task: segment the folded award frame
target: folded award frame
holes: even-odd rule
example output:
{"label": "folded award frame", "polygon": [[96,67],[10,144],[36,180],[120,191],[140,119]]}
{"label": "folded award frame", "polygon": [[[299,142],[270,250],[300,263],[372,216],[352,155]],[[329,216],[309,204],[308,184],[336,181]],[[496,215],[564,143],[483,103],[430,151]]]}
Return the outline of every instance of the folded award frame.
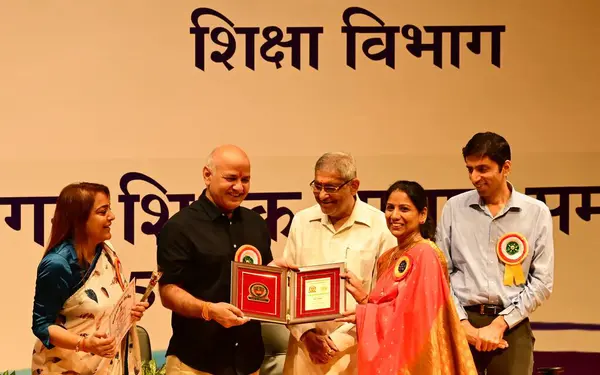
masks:
{"label": "folded award frame", "polygon": [[236,262],[232,262],[231,291],[231,304],[237,307],[247,316],[261,321],[285,324],[292,324],[331,320],[342,316],[345,309],[345,281],[340,277],[340,273],[344,272],[345,262],[302,267],[297,271],[280,268]]}

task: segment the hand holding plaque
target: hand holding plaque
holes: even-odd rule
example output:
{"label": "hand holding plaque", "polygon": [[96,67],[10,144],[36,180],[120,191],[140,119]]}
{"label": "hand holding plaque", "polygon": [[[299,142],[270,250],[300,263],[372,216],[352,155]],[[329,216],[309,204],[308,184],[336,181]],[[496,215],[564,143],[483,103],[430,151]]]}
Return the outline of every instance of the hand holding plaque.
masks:
{"label": "hand holding plaque", "polygon": [[257,320],[286,324],[292,324],[330,320],[341,317],[345,307],[345,298],[344,281],[340,276],[344,269],[344,263],[339,263],[302,267],[296,271],[289,269],[237,262],[232,262],[231,304],[237,307],[247,316]]}

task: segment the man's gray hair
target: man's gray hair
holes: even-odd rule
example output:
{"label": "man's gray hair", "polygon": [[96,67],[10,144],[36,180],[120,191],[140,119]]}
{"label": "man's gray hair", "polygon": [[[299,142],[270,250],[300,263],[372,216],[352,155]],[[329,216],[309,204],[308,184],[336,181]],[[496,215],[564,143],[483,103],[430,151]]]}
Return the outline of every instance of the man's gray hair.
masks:
{"label": "man's gray hair", "polygon": [[215,173],[216,169],[214,157],[216,152],[218,148],[214,148],[209,154],[206,159],[206,163],[205,166],[213,173]]}
{"label": "man's gray hair", "polygon": [[356,165],[353,156],[348,153],[342,152],[329,152],[322,155],[315,164],[315,172],[325,170],[337,172],[343,180],[347,181],[356,178],[357,175],[356,170]]}

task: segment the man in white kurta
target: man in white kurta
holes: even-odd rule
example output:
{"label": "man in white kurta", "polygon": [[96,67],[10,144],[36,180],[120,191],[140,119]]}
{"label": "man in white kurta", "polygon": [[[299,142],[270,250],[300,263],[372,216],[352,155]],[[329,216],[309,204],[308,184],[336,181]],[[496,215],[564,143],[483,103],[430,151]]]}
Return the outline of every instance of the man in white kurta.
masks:
{"label": "man in white kurta", "polygon": [[[322,156],[315,167],[315,180],[311,183],[317,204],[296,214],[292,222],[290,231],[284,251],[284,258],[300,267],[305,266],[341,262],[346,262],[347,268],[361,279],[366,290],[370,289],[377,257],[383,252],[395,246],[396,240],[387,227],[384,213],[359,199],[357,193],[359,183],[353,158],[349,154],[339,153],[329,153]],[[355,324],[327,321],[322,322],[292,325],[288,326],[291,334],[283,374],[357,374],[357,343]],[[347,292],[346,301],[346,310],[353,310],[356,304],[355,299]]]}

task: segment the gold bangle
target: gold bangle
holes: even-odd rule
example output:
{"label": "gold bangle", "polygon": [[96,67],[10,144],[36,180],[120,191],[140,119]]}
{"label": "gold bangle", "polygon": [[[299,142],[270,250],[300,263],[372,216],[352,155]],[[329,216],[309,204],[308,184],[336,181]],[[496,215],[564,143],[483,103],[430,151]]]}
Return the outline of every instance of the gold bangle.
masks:
{"label": "gold bangle", "polygon": [[82,341],[83,341],[85,337],[81,336],[80,336],[79,340],[78,340],[76,345],[75,348],[75,352],[79,352],[81,347]]}
{"label": "gold bangle", "polygon": [[359,304],[363,304],[363,302],[364,302],[368,299],[369,295],[368,293],[365,297],[358,302]]}

